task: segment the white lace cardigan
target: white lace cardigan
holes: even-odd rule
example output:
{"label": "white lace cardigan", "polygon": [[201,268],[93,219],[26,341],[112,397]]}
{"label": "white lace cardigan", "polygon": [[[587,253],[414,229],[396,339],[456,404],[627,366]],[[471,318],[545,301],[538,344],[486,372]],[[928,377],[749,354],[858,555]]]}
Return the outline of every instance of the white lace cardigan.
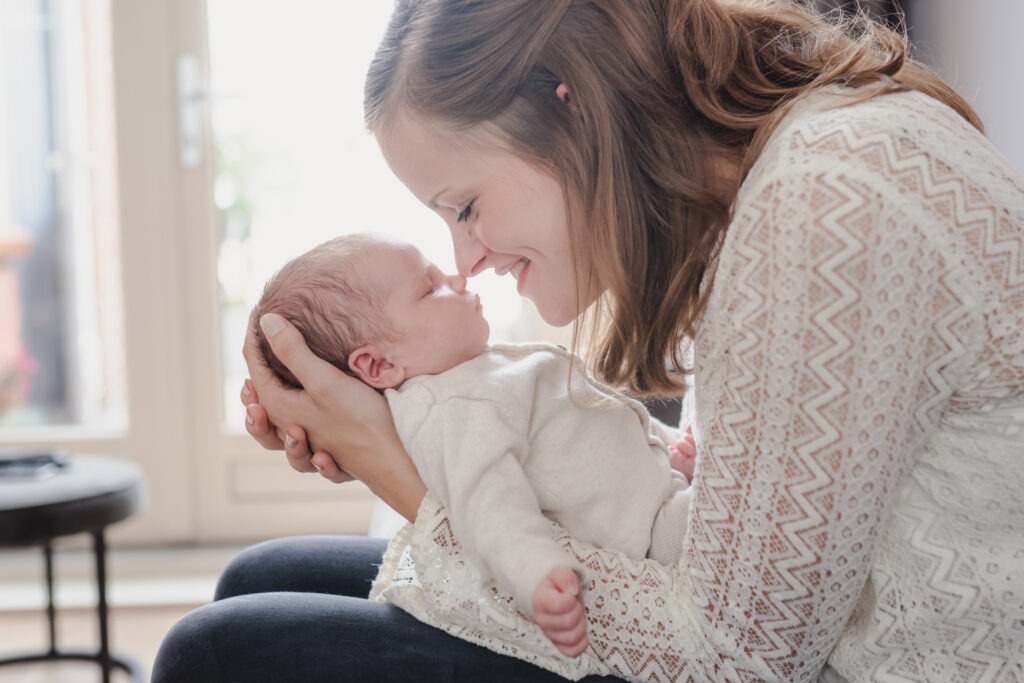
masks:
{"label": "white lace cardigan", "polygon": [[462,557],[443,508],[428,493],[417,518],[393,539],[372,594],[460,637],[575,679],[594,672],[645,681],[1023,681],[1024,646],[1024,182],[986,139],[946,107],[919,93],[899,93],[843,107],[835,93],[817,95],[793,110],[771,139],[741,188],[697,340],[695,406],[698,458],[693,505],[680,563],[670,567],[587,546],[552,528],[588,571],[585,589],[590,647],[580,658],[567,659]]}

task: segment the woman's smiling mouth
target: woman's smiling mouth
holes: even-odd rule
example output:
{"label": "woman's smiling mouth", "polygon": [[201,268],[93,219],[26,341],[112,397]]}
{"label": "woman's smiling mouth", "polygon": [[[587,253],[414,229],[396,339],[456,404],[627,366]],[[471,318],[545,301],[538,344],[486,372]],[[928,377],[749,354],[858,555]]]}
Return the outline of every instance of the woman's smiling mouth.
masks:
{"label": "woman's smiling mouth", "polygon": [[520,275],[529,263],[529,260],[524,257],[517,261],[503,267],[496,272],[499,276],[511,273],[513,277],[518,280]]}

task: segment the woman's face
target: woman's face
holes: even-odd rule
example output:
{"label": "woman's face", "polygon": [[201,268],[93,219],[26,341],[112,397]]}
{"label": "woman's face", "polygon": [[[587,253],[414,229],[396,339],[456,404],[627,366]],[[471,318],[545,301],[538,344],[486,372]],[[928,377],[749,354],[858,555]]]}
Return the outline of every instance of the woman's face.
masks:
{"label": "woman's face", "polygon": [[[518,292],[533,301],[541,317],[550,325],[562,326],[571,322],[600,295],[596,285],[577,295],[564,194],[557,178],[502,148],[498,142],[480,144],[480,133],[474,133],[474,144],[459,145],[413,117],[401,115],[378,140],[389,167],[420,201],[440,215],[450,230],[459,274],[470,277],[489,268],[515,279]],[[591,282],[581,262],[581,283]]]}

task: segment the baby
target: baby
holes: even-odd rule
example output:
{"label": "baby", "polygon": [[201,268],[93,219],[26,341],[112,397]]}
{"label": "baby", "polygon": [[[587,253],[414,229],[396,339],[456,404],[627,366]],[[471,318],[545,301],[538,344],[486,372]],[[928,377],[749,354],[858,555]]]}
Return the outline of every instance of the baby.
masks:
{"label": "baby", "polygon": [[[669,565],[679,559],[688,508],[693,451],[672,449],[686,477],[670,468],[668,444],[680,436],[649,417],[643,405],[588,376],[581,360],[550,344],[488,345],[489,330],[478,296],[467,290],[465,277],[445,274],[411,245],[375,236],[351,235],[330,240],[288,263],[267,284],[253,320],[268,312],[280,313],[299,328],[312,352],[385,394],[400,437],[428,489],[445,505],[455,532],[469,557],[514,598],[520,610],[535,616],[550,614],[559,592],[581,597],[582,566],[552,537],[552,522],[556,522],[581,540],[602,547],[613,547],[636,559],[648,557]],[[256,333],[266,362],[286,386],[299,387],[297,380],[274,355],[257,324]]]}

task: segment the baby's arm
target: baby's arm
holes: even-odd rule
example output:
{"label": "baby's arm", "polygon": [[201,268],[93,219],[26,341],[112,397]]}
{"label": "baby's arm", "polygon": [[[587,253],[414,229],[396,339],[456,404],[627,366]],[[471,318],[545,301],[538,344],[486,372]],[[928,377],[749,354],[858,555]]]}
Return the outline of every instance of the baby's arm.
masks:
{"label": "baby's arm", "polygon": [[543,632],[562,654],[571,657],[575,657],[582,653],[588,645],[586,621],[580,582],[578,575],[571,567],[564,565],[553,567],[535,588],[532,599],[535,621]]}
{"label": "baby's arm", "polygon": [[[576,571],[584,571],[553,536],[554,525],[543,513],[534,488],[521,463],[531,446],[527,439],[528,431],[503,404],[490,400],[452,397],[433,405],[418,431],[407,440],[407,447],[427,487],[448,509],[450,523],[465,552],[482,571],[483,575],[494,579],[503,590],[511,592],[523,613],[531,613],[538,585],[551,579],[544,605],[547,619],[545,626],[535,619],[545,635],[563,631],[562,620],[550,618],[571,612],[571,602],[578,603],[577,614],[582,618],[582,601]],[[573,577],[552,579],[552,567],[564,567]],[[572,591],[558,598],[557,591]],[[553,644],[562,649],[558,641],[552,639]]]}

